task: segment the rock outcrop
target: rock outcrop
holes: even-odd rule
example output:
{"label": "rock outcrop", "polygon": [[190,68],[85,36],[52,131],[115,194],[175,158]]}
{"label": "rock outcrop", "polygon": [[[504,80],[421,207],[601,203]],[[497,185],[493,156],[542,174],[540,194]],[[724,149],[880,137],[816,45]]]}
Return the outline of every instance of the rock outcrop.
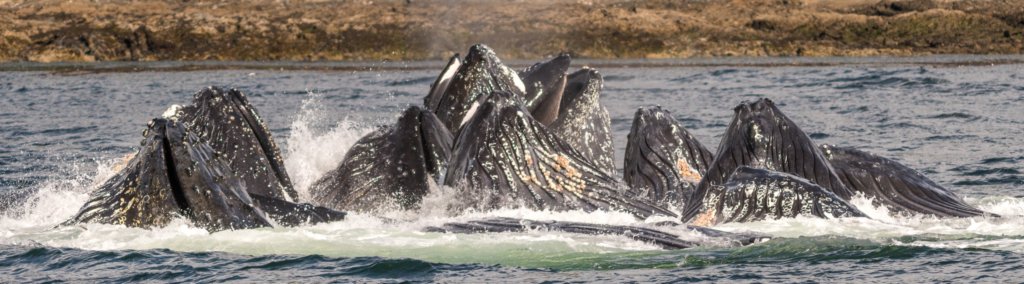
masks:
{"label": "rock outcrop", "polygon": [[0,0],[0,61],[233,60],[399,60],[446,59],[463,47],[476,43],[486,43],[507,58],[535,58],[567,52],[575,58],[654,58],[732,56],[831,56],[935,54],[939,53],[1018,54],[1024,51],[1024,0],[862,0],[840,1],[806,0],[644,0],[633,1],[559,0],[478,1],[472,0],[347,0],[315,2],[280,0],[168,1],[84,0]]}

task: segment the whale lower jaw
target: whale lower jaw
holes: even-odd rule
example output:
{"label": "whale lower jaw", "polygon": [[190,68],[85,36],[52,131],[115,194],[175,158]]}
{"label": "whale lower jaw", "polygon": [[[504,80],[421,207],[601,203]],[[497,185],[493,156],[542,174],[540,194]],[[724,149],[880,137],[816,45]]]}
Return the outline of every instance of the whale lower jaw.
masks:
{"label": "whale lower jaw", "polygon": [[636,194],[623,189],[617,181],[546,127],[531,116],[518,96],[510,92],[499,91],[491,94],[456,139],[452,158],[444,184],[456,189],[463,200],[458,200],[453,203],[451,210],[457,212],[471,208],[479,210],[522,207],[538,210],[563,211],[568,210],[618,210],[628,212],[642,219],[654,214],[674,216],[671,211],[632,197]]}
{"label": "whale lower jaw", "polygon": [[[743,246],[766,241],[773,237],[767,235],[752,233],[730,233],[701,227],[673,224],[666,224],[652,228],[636,226],[627,226],[558,221],[541,221],[525,219],[505,218],[492,218],[465,222],[458,222],[446,223],[440,226],[432,226],[424,228],[423,232],[454,233],[463,233],[467,234],[478,233],[547,231],[554,231],[595,235],[615,235],[624,236],[634,240],[656,245],[664,249],[673,250],[693,248],[710,244],[718,244],[725,243]],[[661,227],[677,230],[696,231],[704,236],[696,240],[685,240],[674,234],[655,229]]]}
{"label": "whale lower jaw", "polygon": [[[124,168],[98,187],[78,213],[62,225],[85,223],[103,223],[145,228],[162,227],[177,218],[186,218],[196,226],[211,232],[266,227],[272,227],[274,223],[296,224],[298,219],[310,223],[338,220],[344,217],[344,213],[327,211],[323,208],[312,208],[308,205],[296,204],[282,200],[274,202],[256,200],[245,190],[246,186],[236,175],[221,152],[215,151],[182,124],[176,121],[157,118],[150,122],[139,152]],[[263,209],[268,209],[272,214],[265,213]]]}

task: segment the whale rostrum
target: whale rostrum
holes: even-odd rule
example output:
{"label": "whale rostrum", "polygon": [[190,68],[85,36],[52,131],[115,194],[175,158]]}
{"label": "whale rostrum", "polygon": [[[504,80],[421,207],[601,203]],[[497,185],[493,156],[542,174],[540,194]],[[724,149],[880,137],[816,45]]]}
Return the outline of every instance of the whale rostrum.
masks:
{"label": "whale rostrum", "polygon": [[485,45],[479,44],[471,47],[467,55],[452,77],[446,90],[438,101],[435,112],[436,116],[440,119],[453,135],[458,135],[462,127],[492,91],[502,90],[513,92],[519,96],[523,96],[525,92],[525,86],[518,74],[510,68],[506,67],[491,49]]}
{"label": "whale rostrum", "polygon": [[196,135],[216,151],[222,153],[230,165],[247,186],[246,191],[253,193],[278,198],[293,202],[298,201],[298,196],[284,167],[280,152],[269,130],[256,110],[242,93],[234,89],[224,92],[220,87],[208,87],[195,94],[192,104],[177,108],[173,113],[172,118],[185,124]]}
{"label": "whale rostrum", "polygon": [[623,167],[624,181],[628,187],[647,192],[647,198],[663,206],[683,206],[693,193],[693,188],[702,179],[713,159],[713,154],[697,141],[669,112],[657,107],[639,108],[635,114],[631,130],[628,135]]}
{"label": "whale rostrum", "polygon": [[603,78],[595,69],[585,68],[569,75],[559,105],[558,118],[550,124],[550,129],[604,171],[610,174],[617,172],[614,161],[614,148],[611,135],[611,122],[609,114],[606,108],[600,104],[600,92],[603,87]]}
{"label": "whale rostrum", "polygon": [[421,200],[429,191],[432,184],[436,185],[447,169],[452,145],[452,136],[441,122],[431,113],[417,106],[407,108],[395,124],[383,126],[362,138],[349,150],[344,159],[335,170],[330,171],[314,184],[310,190],[316,204],[336,209],[361,212],[380,212],[398,209],[405,210],[418,208]]}
{"label": "whale rostrum", "polygon": [[435,81],[435,82],[431,84],[431,88],[428,94],[424,99],[424,107],[431,112],[436,112],[441,99],[444,95],[457,71],[461,68],[462,62],[459,58],[459,54],[456,54],[449,59],[449,62]]}
{"label": "whale rostrum", "polygon": [[530,67],[519,73],[525,86],[524,103],[535,119],[539,121],[546,126],[550,126],[559,116],[560,105],[567,79],[567,73],[571,60],[569,55],[563,54],[544,62],[538,63]]}

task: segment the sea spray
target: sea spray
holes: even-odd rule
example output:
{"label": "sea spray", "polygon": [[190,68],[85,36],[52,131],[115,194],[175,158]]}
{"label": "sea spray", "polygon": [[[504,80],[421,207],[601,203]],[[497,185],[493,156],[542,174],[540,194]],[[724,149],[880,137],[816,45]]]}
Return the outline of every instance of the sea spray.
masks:
{"label": "sea spray", "polygon": [[303,100],[301,108],[299,112],[292,121],[290,134],[286,139],[285,166],[302,201],[306,201],[310,199],[309,187],[326,173],[335,168],[356,141],[373,130],[373,127],[360,126],[356,122],[347,119],[337,123],[325,130],[317,126],[331,123],[325,121],[325,109],[322,103],[322,95],[309,91],[309,97]]}
{"label": "sea spray", "polygon": [[61,164],[59,171],[65,174],[63,176],[51,178],[39,184],[23,202],[20,206],[12,206],[9,211],[0,215],[0,231],[8,228],[21,227],[39,227],[51,226],[64,221],[76,213],[85,202],[93,189],[97,187],[114,173],[113,169],[124,159],[115,157],[114,159],[99,159],[89,162],[81,162],[73,161]]}

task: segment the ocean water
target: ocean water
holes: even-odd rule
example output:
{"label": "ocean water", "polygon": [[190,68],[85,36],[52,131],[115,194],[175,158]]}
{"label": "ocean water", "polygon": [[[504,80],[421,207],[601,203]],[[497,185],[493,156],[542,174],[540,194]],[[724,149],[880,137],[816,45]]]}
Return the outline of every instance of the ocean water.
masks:
{"label": "ocean water", "polygon": [[[732,115],[735,104],[767,96],[818,142],[854,147],[894,159],[919,171],[981,209],[1010,217],[946,219],[894,218],[861,197],[853,202],[873,218],[832,219],[796,218],[717,226],[720,230],[764,232],[777,238],[743,248],[719,244],[674,252],[618,236],[594,236],[542,231],[466,235],[419,232],[422,227],[493,216],[647,226],[666,217],[635,220],[631,215],[615,212],[549,212],[511,209],[446,216],[439,210],[451,196],[431,194],[419,212],[393,212],[386,215],[410,221],[396,224],[384,223],[373,216],[352,214],[345,221],[293,228],[261,229],[207,233],[180,220],[163,229],[148,230],[96,224],[54,227],[78,211],[91,189],[110,175],[113,164],[137,150],[146,122],[173,104],[189,104],[193,93],[209,85],[240,89],[264,117],[284,154],[286,167],[303,199],[310,184],[337,165],[353,142],[380,124],[392,123],[406,106],[420,103],[444,63],[192,63],[4,64],[0,70],[0,282],[114,282],[137,281],[197,282],[548,282],[878,282],[1021,282],[1024,276],[1024,201],[1024,64],[1024,57],[939,56],[903,58],[814,58],[574,61],[573,70],[586,65],[599,69],[605,80],[601,101],[610,111],[619,167],[634,112],[640,106],[657,105],[668,110],[709,149],[715,149]],[[673,231],[683,238],[701,238],[693,232]],[[513,61],[510,65],[523,68],[532,62]]]}

